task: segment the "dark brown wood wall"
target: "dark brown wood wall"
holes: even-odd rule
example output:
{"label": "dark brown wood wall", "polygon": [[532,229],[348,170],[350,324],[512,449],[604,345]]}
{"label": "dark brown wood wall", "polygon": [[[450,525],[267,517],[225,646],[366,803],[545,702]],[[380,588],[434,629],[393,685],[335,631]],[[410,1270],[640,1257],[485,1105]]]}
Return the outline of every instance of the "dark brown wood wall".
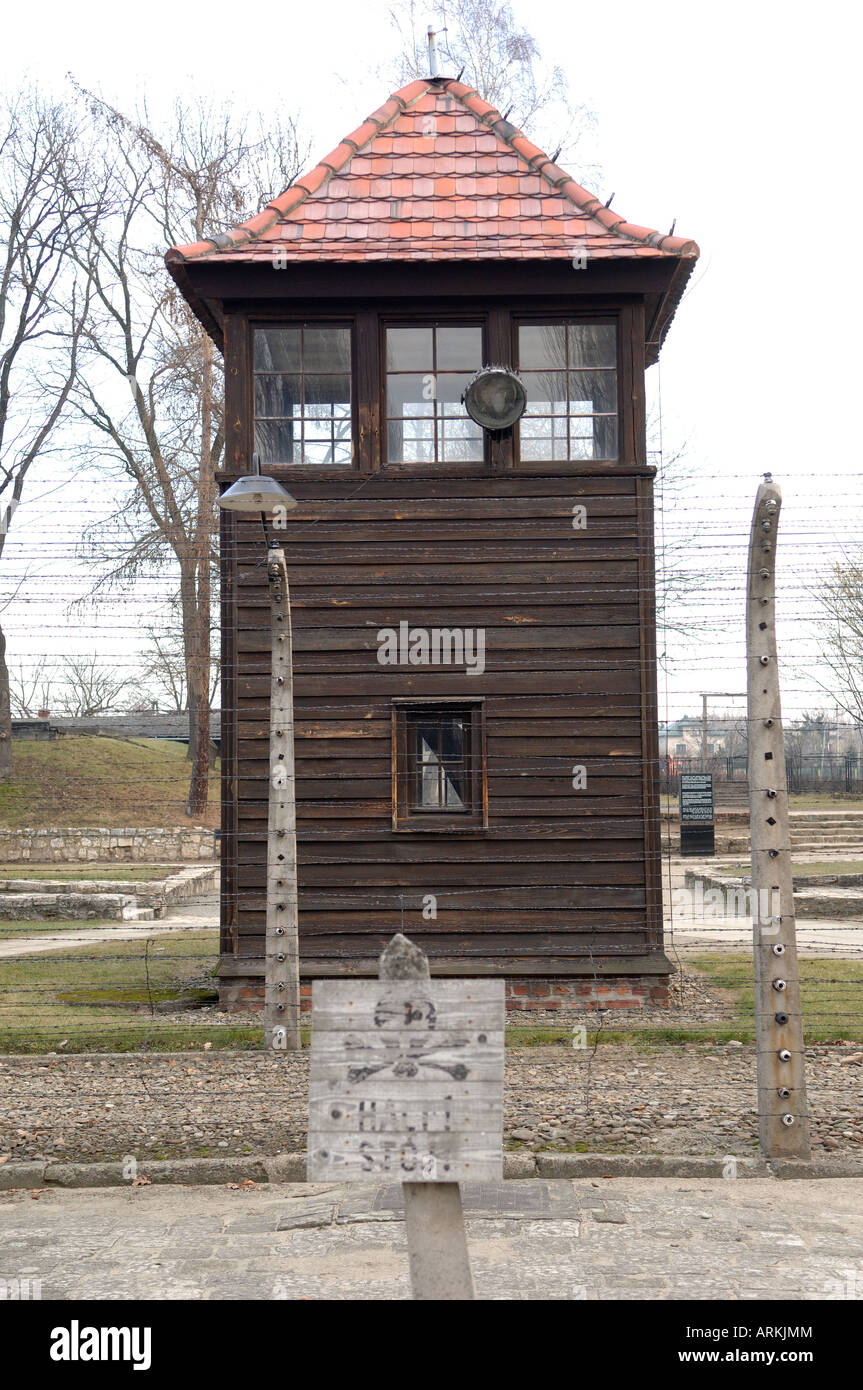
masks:
{"label": "dark brown wood wall", "polygon": [[[283,531],[293,610],[301,947],[305,973],[374,970],[378,952],[396,929],[404,928],[444,970],[559,974],[638,970],[661,945],[653,772],[655,749],[651,478],[638,464],[635,471],[585,475],[440,478],[379,475],[287,483],[301,503]],[[225,655],[224,833],[225,839],[223,975],[262,974],[267,803],[268,599],[260,522],[230,517],[223,522]],[[489,811],[488,830],[466,834],[395,832],[392,827],[391,701],[410,696],[485,699]],[[487,665],[483,676],[447,667],[401,668],[377,664],[377,631],[405,620],[422,627],[484,627]],[[587,530],[574,531],[571,511],[577,502],[587,506]],[[437,920],[422,919],[424,894],[437,896]],[[572,768],[587,766],[587,789],[572,790]]]}

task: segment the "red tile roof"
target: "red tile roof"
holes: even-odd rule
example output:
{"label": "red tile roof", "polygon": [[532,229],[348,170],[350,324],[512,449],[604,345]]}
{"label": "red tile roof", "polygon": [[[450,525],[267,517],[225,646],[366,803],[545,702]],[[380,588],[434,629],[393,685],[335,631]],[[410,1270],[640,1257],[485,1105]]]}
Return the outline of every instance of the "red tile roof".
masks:
{"label": "red tile roof", "polygon": [[216,238],[169,249],[165,260],[176,269],[186,260],[246,263],[317,261],[344,262],[572,258],[575,252],[586,252],[589,258],[661,257],[694,260],[699,252],[695,242],[628,223],[573,180],[471,88],[451,79],[417,80],[393,95],[339,146],[254,217]]}

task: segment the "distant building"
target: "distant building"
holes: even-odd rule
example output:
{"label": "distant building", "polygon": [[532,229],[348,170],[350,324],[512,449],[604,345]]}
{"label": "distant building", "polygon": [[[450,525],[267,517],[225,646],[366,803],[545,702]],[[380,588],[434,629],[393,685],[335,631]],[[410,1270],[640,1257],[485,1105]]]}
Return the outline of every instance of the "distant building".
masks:
{"label": "distant building", "polygon": [[[187,743],[189,738],[188,714],[182,713],[148,714],[135,713],[131,714],[103,714],[81,717],[52,716],[48,719],[21,719],[12,721],[12,739],[36,739],[55,738],[62,734],[114,736],[129,739],[159,739]],[[211,740],[218,748],[221,737],[221,711],[215,710],[210,713]]]}
{"label": "distant building", "polygon": [[[660,757],[669,758],[676,761],[702,757],[702,722],[700,717],[685,716],[677,721],[659,724],[659,743]],[[710,758],[723,754],[728,731],[724,721],[712,720],[708,722],[707,755]]]}
{"label": "distant building", "polygon": [[45,740],[57,738],[60,733],[56,722],[50,723],[48,719],[39,718],[35,719],[12,719],[12,740],[30,740],[34,739]]}

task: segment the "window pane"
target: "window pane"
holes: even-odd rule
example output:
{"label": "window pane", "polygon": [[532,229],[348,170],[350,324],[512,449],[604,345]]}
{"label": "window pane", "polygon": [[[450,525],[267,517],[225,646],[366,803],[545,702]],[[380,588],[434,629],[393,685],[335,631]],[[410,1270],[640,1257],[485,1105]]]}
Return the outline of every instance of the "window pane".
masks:
{"label": "window pane", "polygon": [[437,367],[439,371],[463,369],[468,369],[472,374],[482,366],[482,328],[477,327],[438,327],[436,331],[437,335]]}
{"label": "window pane", "polygon": [[616,416],[598,418],[594,421],[595,427],[595,444],[593,457],[598,459],[613,460],[618,457],[618,424]]}
{"label": "window pane", "polygon": [[416,743],[415,754],[417,769],[417,802],[420,807],[431,809],[438,809],[441,803],[440,768],[438,737],[439,731],[436,725],[418,725],[416,731]]}
{"label": "window pane", "polygon": [[519,327],[519,366],[524,369],[561,368],[566,367],[566,325],[523,326]]}
{"label": "window pane", "polygon": [[468,418],[462,419],[452,419],[444,418],[439,423],[439,449],[441,460],[448,462],[481,462],[484,455],[484,443],[481,428]]}
{"label": "window pane", "polygon": [[254,364],[256,370],[269,371],[299,371],[301,367],[301,328],[257,328],[254,333]]}
{"label": "window pane", "polygon": [[432,446],[434,442],[434,421],[430,418],[407,418],[400,424],[405,436],[422,440]]}
{"label": "window pane", "polygon": [[409,374],[403,375],[392,375],[388,377],[387,405],[387,413],[389,417],[407,415],[431,416],[434,412],[434,402],[436,390],[436,382],[432,372],[422,375]]}
{"label": "window pane", "polygon": [[[521,452],[521,457],[526,461],[546,462],[553,461],[565,461],[569,458],[566,436],[539,440],[525,440],[522,445]],[[573,457],[582,457],[582,454],[574,454]]]}
{"label": "window pane", "polygon": [[324,466],[339,464],[349,466],[352,460],[350,329],[323,325],[256,329],[254,334],[256,445],[263,461]]}
{"label": "window pane", "polygon": [[331,376],[313,375],[304,378],[306,410],[313,404],[324,405],[337,412],[343,417],[350,414],[350,376],[333,375]]}
{"label": "window pane", "polygon": [[445,703],[441,705],[415,705],[398,715],[398,757],[396,787],[397,813],[401,822],[414,820],[417,827],[460,830],[483,824],[483,797],[481,789],[484,775],[481,759],[476,767],[472,766],[474,727],[480,728],[481,710],[472,706]]}
{"label": "window pane", "polygon": [[444,771],[444,802],[447,808],[454,810],[464,809],[465,805],[463,787],[463,774],[461,769],[446,767]]}
{"label": "window pane", "polygon": [[521,420],[521,433],[522,441],[533,439],[551,439],[552,421],[549,417],[541,417],[531,418],[526,415]]}
{"label": "window pane", "polygon": [[529,416],[540,415],[565,414],[567,409],[566,404],[566,395],[567,385],[565,372],[525,372],[523,378],[527,394],[527,405],[525,414]]}
{"label": "window pane", "polygon": [[529,400],[519,428],[521,456],[525,461],[612,459],[617,457],[617,396],[616,325],[572,322],[546,325],[522,325],[519,329],[519,362]]}
{"label": "window pane", "polygon": [[306,435],[303,452],[303,463],[315,466],[323,466],[350,462],[350,449],[348,444],[334,440],[310,440]]}
{"label": "window pane", "polygon": [[303,372],[349,372],[351,364],[350,359],[350,331],[346,328],[317,327],[303,329]]}
{"label": "window pane", "polygon": [[586,404],[587,412],[598,413],[617,412],[616,373],[608,371],[595,372],[569,372],[570,413],[579,413]]}
{"label": "window pane", "polygon": [[415,420],[389,421],[388,430],[388,459],[395,463],[431,462],[434,458],[434,444],[433,425],[431,421]]}
{"label": "window pane", "polygon": [[405,371],[418,370],[431,372],[433,368],[433,331],[431,327],[413,327],[409,328],[390,328],[386,329],[387,353],[387,366],[388,370]]}
{"label": "window pane", "polygon": [[438,404],[438,414],[465,418],[469,418],[465,408],[461,403],[461,398],[466,387],[471,378],[471,374],[438,373],[436,384],[436,397]]}
{"label": "window pane", "polygon": [[439,754],[439,727],[436,721],[427,723],[419,722],[416,726],[417,748],[420,761],[437,758]]}
{"label": "window pane", "polygon": [[[387,329],[387,379],[388,459],[402,462],[483,462],[485,450],[484,435],[481,429],[470,421],[461,399],[467,383],[482,364],[482,331],[480,327],[415,326]],[[428,435],[416,425],[427,417],[438,422]],[[404,418],[404,428],[399,432],[392,426],[398,418]]]}
{"label": "window pane", "polygon": [[569,326],[569,365],[575,367],[606,367],[615,368],[617,364],[616,343],[616,327],[612,324],[574,324]]}
{"label": "window pane", "polygon": [[460,719],[442,719],[434,722],[418,722],[415,727],[415,741],[413,753],[416,767],[416,792],[417,808],[425,810],[461,810],[465,808],[464,789],[465,783],[464,748],[464,728]]}
{"label": "window pane", "polygon": [[301,378],[297,375],[269,375],[255,377],[255,411],[257,418],[278,417],[292,417],[299,408],[301,397]]}
{"label": "window pane", "polygon": [[613,459],[617,458],[617,417],[588,417],[584,419],[572,421],[572,429],[569,455],[571,460]]}
{"label": "window pane", "polygon": [[439,443],[439,454],[441,461],[450,463],[467,462],[482,462],[484,455],[484,444],[481,434],[471,437],[451,437],[449,432],[454,422],[447,422],[447,432],[442,431]]}
{"label": "window pane", "polygon": [[294,439],[299,446],[299,424],[295,427],[289,419],[282,421],[257,421],[255,427],[255,448],[261,458],[262,463],[292,463],[301,461],[295,454]]}
{"label": "window pane", "polygon": [[441,720],[440,749],[441,755],[445,760],[462,759],[464,754],[464,724],[460,718]]}

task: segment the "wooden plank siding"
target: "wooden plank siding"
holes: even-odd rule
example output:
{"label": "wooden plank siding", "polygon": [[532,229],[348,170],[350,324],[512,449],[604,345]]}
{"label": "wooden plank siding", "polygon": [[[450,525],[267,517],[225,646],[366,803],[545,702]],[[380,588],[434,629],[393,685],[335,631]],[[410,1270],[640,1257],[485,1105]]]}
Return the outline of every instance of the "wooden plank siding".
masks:
{"label": "wooden plank siding", "polygon": [[[303,974],[373,972],[377,955],[395,930],[403,929],[427,952],[436,970],[519,974],[631,973],[662,948],[655,793],[655,654],[650,633],[653,621],[651,479],[641,460],[613,474],[546,476],[512,473],[448,478],[378,473],[285,481],[300,503],[277,536],[288,561],[294,636],[300,929]],[[263,968],[266,863],[269,622],[264,549],[259,520],[242,517],[223,526],[224,620],[233,631],[225,645],[223,975],[261,976]],[[393,830],[391,722],[392,700],[439,696],[484,701],[489,827],[454,833]],[[418,628],[485,628],[485,671],[468,675],[464,668],[380,666],[377,632],[402,621]],[[587,506],[587,530],[572,530],[572,507]],[[587,766],[587,788],[572,789],[572,768]],[[423,919],[423,897],[437,897],[437,918]]]}

